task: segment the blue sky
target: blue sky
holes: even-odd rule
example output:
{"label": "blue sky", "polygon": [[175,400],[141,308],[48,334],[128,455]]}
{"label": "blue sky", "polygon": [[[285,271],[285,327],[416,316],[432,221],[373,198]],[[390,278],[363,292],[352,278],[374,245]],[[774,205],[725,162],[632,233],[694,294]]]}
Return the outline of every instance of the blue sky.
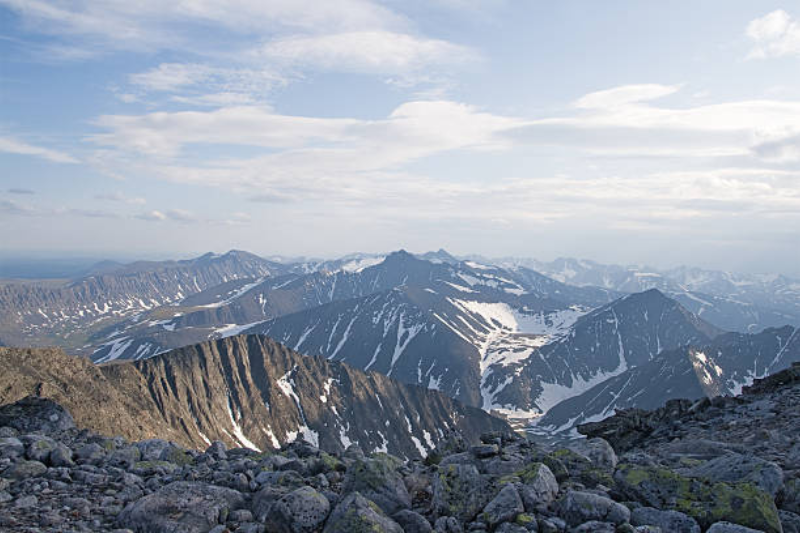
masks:
{"label": "blue sky", "polygon": [[449,249],[453,252],[550,258],[566,255],[660,266],[686,264],[734,270],[800,272],[800,4],[745,0],[654,2],[626,1],[386,0],[200,0],[185,2],[98,0],[0,0],[0,248],[5,250],[137,256],[173,256],[240,248],[267,255],[335,255],[353,251]]}

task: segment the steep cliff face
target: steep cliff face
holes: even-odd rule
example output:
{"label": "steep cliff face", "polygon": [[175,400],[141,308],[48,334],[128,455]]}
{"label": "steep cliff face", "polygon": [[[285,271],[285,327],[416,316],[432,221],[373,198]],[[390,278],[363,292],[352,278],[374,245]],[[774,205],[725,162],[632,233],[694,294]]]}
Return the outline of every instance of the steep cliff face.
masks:
{"label": "steep cliff face", "polygon": [[464,406],[441,393],[406,385],[378,373],[365,373],[341,363],[301,355],[263,336],[237,336],[186,347],[142,361],[93,366],[88,360],[72,358],[56,350],[0,349],[0,402],[10,402],[33,392],[51,397],[72,411],[77,423],[108,434],[120,434],[130,438],[167,437],[188,446],[203,448],[213,440],[260,449],[276,448],[301,436],[324,449],[342,450],[353,442],[370,451],[380,450],[406,457],[425,456],[449,430],[459,430],[469,439],[476,440],[481,432],[492,430],[509,431],[508,424],[477,409]]}

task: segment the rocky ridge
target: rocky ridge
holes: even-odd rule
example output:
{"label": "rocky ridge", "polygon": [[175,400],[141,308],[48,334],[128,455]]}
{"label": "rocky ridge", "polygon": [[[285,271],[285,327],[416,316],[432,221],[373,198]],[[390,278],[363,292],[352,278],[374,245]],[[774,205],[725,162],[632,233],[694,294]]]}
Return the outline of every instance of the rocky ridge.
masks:
{"label": "rocky ridge", "polygon": [[302,355],[263,336],[242,335],[189,346],[142,361],[94,365],[87,359],[69,356],[58,350],[0,348],[0,403],[13,402],[33,393],[51,398],[69,408],[79,425],[103,433],[138,440],[159,436],[192,448],[203,448],[216,439],[230,446],[246,446],[261,450],[277,448],[301,435],[314,444],[331,451],[342,451],[352,442],[369,452],[381,450],[403,457],[423,457],[451,430],[460,431],[469,441],[476,441],[483,430],[511,431],[507,423],[476,408],[465,406],[438,392],[403,384],[377,373],[366,373],[341,363]]}
{"label": "rocky ridge", "polygon": [[622,413],[604,423],[582,429],[590,435],[605,435],[614,445],[599,437],[572,443],[569,448],[549,449],[514,434],[487,433],[473,446],[451,432],[425,460],[404,461],[385,453],[366,454],[354,444],[342,452],[326,452],[301,439],[265,453],[215,442],[200,453],[159,439],[131,442],[75,428],[69,413],[50,400],[33,397],[0,408],[0,529],[33,533],[42,531],[199,532],[380,532],[639,533],[795,533],[800,525],[800,446],[799,442],[800,366],[754,383],[741,398],[675,402],[656,412]]}

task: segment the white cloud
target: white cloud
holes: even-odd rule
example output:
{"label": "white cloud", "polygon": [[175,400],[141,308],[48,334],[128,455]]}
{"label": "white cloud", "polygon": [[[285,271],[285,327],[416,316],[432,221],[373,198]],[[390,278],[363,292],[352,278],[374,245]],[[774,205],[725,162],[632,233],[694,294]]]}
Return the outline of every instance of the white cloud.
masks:
{"label": "white cloud", "polygon": [[142,220],[151,221],[162,221],[167,219],[166,215],[160,211],[156,210],[153,210],[145,212],[139,214],[134,217]]}
{"label": "white cloud", "polygon": [[747,27],[746,34],[754,43],[754,47],[748,56],[750,58],[766,58],[800,54],[800,24],[784,10],[776,10],[762,17],[751,21]]}
{"label": "white cloud", "polygon": [[62,163],[79,163],[77,159],[66,153],[38,146],[32,145],[20,140],[9,137],[0,137],[0,152],[23,155],[28,155],[42,158],[50,161]]}
{"label": "white cloud", "polygon": [[296,67],[308,66],[328,70],[374,73],[395,75],[414,72],[433,65],[454,64],[464,63],[477,55],[470,49],[441,40],[418,37],[409,34],[378,30],[364,30],[342,33],[307,36],[294,36],[269,42],[258,52],[262,57]]}
{"label": "white cloud", "polygon": [[135,2],[100,0],[0,0],[0,4],[18,13],[28,25],[46,33],[66,37],[90,39],[87,45],[100,49],[99,43],[119,49],[147,50],[162,49],[191,49],[191,30],[207,32],[211,29],[226,29],[241,34],[259,35],[284,29],[311,31],[338,31],[368,27],[404,26],[406,22],[403,18],[377,3],[367,0],[328,0],[322,3],[311,0],[201,0],[189,2],[164,2],[160,0],[143,0]]}
{"label": "white cloud", "polygon": [[145,199],[141,197],[130,197],[119,192],[114,192],[110,193],[104,193],[95,195],[95,199],[124,203],[132,205],[142,205],[146,203]]}
{"label": "white cloud", "polygon": [[492,149],[507,147],[509,143],[496,134],[521,123],[516,119],[488,114],[463,104],[447,101],[408,102],[395,109],[386,119],[373,121],[348,118],[311,118],[277,114],[268,109],[256,107],[234,107],[205,112],[198,111],[167,113],[160,112],[139,116],[112,115],[100,117],[96,124],[107,131],[90,137],[95,143],[124,151],[165,157],[178,155],[186,145],[240,145],[285,150],[274,157],[305,167],[305,158],[325,159],[334,166],[377,168],[400,164],[439,152],[461,148]]}
{"label": "white cloud", "polygon": [[588,109],[603,109],[614,108],[658,99],[675,93],[680,90],[681,85],[673,85],[669,86],[656,84],[642,84],[638,85],[628,85],[590,93],[578,99],[574,104],[574,107]]}

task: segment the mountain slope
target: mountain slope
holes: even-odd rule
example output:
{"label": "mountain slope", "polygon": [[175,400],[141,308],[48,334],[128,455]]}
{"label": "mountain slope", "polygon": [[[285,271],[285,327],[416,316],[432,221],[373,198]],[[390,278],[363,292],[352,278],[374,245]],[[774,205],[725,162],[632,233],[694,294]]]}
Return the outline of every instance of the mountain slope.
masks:
{"label": "mountain slope", "polygon": [[754,380],[789,367],[794,362],[800,360],[800,329],[787,326],[779,329],[768,329],[758,334],[729,333],[718,337],[706,345],[686,346],[664,352],[651,361],[622,373],[556,406],[537,422],[537,428],[548,432],[570,429],[578,424],[597,421],[613,414],[615,410],[628,408],[655,409],[674,398],[695,398],[738,394]]}
{"label": "mountain slope", "polygon": [[58,345],[79,349],[91,332],[147,310],[179,301],[190,295],[231,280],[262,278],[281,273],[285,267],[262,259],[246,252],[232,251],[222,255],[208,254],[195,259],[182,261],[140,262],[104,269],[92,275],[55,286],[48,282],[12,283],[0,284],[0,337],[8,344],[24,346]]}
{"label": "mountain slope", "polygon": [[192,447],[205,447],[212,439],[267,450],[300,436],[326,449],[341,450],[354,441],[366,450],[381,450],[407,457],[425,455],[450,429],[457,429],[474,441],[482,430],[509,430],[506,423],[479,410],[462,405],[439,392],[407,386],[377,373],[364,373],[340,363],[303,356],[267,338],[253,335],[231,337],[179,349],[147,360],[95,366],[85,359],[72,358],[54,350],[0,349],[0,403],[9,402],[36,391],[65,405],[79,423],[98,431],[138,438],[160,435]]}
{"label": "mountain slope", "polygon": [[603,381],[649,361],[662,351],[694,343],[704,344],[723,332],[695,316],[679,304],[654,289],[625,297],[579,318],[568,334],[557,340],[540,348],[534,357],[502,369],[491,368],[484,381],[482,390],[493,406],[506,409],[530,411],[532,415],[547,411],[561,401],[580,394]]}

